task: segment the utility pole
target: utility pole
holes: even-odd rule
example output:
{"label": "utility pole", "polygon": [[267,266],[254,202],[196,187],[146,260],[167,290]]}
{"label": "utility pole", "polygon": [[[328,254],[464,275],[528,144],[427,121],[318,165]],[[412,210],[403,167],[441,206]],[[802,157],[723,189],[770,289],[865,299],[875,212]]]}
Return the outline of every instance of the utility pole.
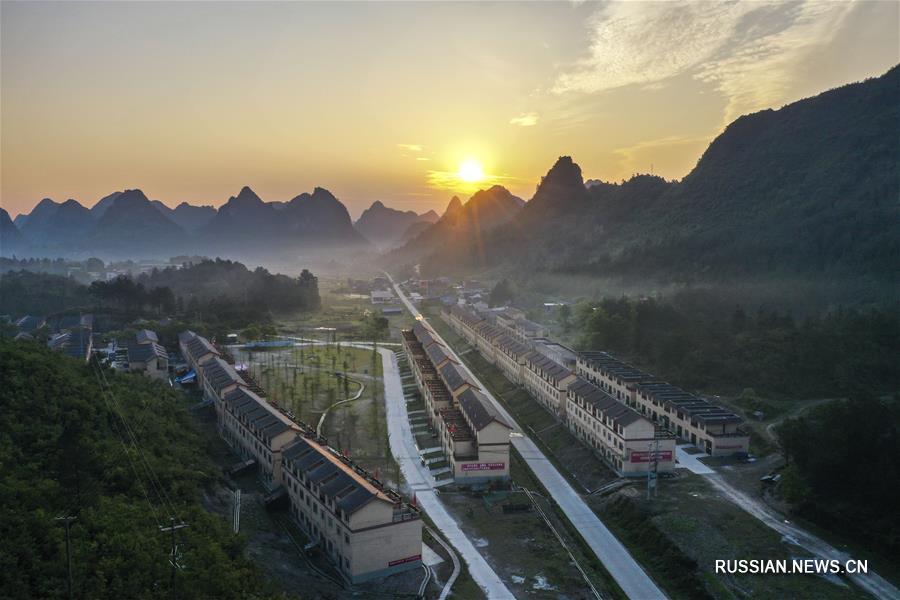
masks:
{"label": "utility pole", "polygon": [[241,489],[239,488],[234,490],[233,497],[233,532],[238,534],[240,525],[241,499]]}
{"label": "utility pole", "polygon": [[647,496],[648,502],[651,498],[651,489],[656,496],[657,483],[658,465],[659,439],[656,439],[649,444],[649,451],[650,455],[649,459],[652,464],[648,469]]}
{"label": "utility pole", "polygon": [[176,530],[187,527],[186,523],[175,524],[175,517],[170,517],[170,527],[159,527],[160,532],[171,532],[171,541],[172,545],[170,563],[172,566],[170,584],[170,593],[174,599],[175,579],[176,569],[179,567],[177,563],[177,557]]}
{"label": "utility pole", "polygon": [[63,521],[64,523],[66,535],[66,546],[67,568],[67,580],[68,598],[72,600],[73,596],[73,590],[72,585],[73,581],[72,574],[71,551],[70,534],[70,523],[77,518],[73,516],[67,516],[63,517],[58,517],[53,520],[58,521]]}

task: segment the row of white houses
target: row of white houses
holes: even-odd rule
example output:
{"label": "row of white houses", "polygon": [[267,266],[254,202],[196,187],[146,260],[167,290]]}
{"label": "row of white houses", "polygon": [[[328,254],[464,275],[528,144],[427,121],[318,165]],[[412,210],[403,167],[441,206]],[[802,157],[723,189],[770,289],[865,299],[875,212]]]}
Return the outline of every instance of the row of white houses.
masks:
{"label": "row of white houses", "polygon": [[310,428],[292,420],[257,394],[209,341],[189,330],[179,336],[180,349],[189,366],[194,369],[205,397],[215,405],[219,434],[242,458],[255,460],[261,480],[268,489],[286,488],[291,515],[313,541],[319,543],[326,554],[353,584],[421,566],[422,526],[419,511],[363,469],[331,447]]}
{"label": "row of white houses", "polygon": [[422,393],[429,429],[438,442],[456,483],[469,484],[482,484],[509,478],[509,451],[511,427],[497,412],[463,367],[450,357],[446,349],[423,323],[419,322],[410,330],[402,330],[402,339],[417,385]]}
{"label": "row of white houses", "polygon": [[567,426],[570,431],[622,476],[641,476],[652,470],[659,472],[671,471],[675,465],[675,437],[633,409],[616,400],[569,368],[538,350],[547,346],[540,339],[530,343],[519,336],[511,335],[472,309],[457,305],[443,311],[442,318],[458,334],[474,346],[487,361],[497,366],[510,381],[521,386],[542,406]]}
{"label": "row of white houses", "polygon": [[[570,390],[580,377],[605,395],[625,406],[656,426],[658,439],[666,429],[676,437],[696,445],[710,455],[717,456],[749,452],[749,436],[740,430],[741,418],[732,412],[637,369],[604,352],[579,352],[573,369],[559,363],[539,350],[547,344],[539,343],[528,344],[503,332],[480,314],[463,306],[454,306],[443,311],[442,318],[459,334],[479,350],[486,360],[499,366],[510,380],[525,387],[538,401],[559,418],[570,423],[570,427],[578,434],[580,425],[570,421],[571,410],[577,402]],[[642,443],[644,434],[636,431],[635,435]],[[661,451],[660,457],[668,457],[667,451]]]}

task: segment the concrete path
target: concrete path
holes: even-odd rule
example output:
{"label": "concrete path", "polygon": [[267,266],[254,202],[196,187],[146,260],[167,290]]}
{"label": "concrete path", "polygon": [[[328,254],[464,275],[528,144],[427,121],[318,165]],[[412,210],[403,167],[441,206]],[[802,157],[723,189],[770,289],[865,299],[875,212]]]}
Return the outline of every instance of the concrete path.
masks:
{"label": "concrete path", "polygon": [[[527,437],[512,417],[466,366],[466,371],[501,415],[515,429],[511,435],[511,442],[529,467],[597,557],[629,598],[636,600],[651,600],[665,597],[664,593],[634,559],[627,550],[600,520],[531,439]],[[386,273],[401,301],[416,319],[427,322],[423,315],[415,308],[389,274]],[[452,358],[464,365],[450,346],[434,330],[435,338],[444,344]]]}
{"label": "concrete path", "polygon": [[698,475],[706,475],[716,473],[713,469],[701,462],[699,458],[706,455],[705,453],[697,454],[690,454],[685,449],[693,446],[679,445],[676,448],[676,453],[677,467],[685,468]]}
{"label": "concrete path", "polygon": [[409,425],[396,357],[391,350],[379,348],[382,358],[388,430],[391,451],[399,464],[410,493],[414,494],[417,505],[426,513],[441,533],[456,550],[466,564],[470,575],[489,598],[515,598],[510,591],[463,532],[458,524],[446,510],[434,490],[437,485],[427,467],[422,465],[417,447]]}

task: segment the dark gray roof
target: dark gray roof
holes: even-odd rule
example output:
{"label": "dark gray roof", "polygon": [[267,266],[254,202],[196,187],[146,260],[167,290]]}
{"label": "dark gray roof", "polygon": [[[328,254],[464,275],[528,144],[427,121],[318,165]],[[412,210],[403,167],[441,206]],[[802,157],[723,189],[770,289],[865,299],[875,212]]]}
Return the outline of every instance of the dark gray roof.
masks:
{"label": "dark gray roof", "polygon": [[45,318],[31,315],[27,315],[15,321],[15,324],[21,331],[30,332],[43,326],[46,322]]}
{"label": "dark gray roof", "polygon": [[160,358],[167,359],[168,355],[164,347],[157,343],[151,342],[140,344],[133,344],[129,345],[127,350],[129,362],[146,362],[154,358]]}
{"label": "dark gray roof", "polygon": [[158,336],[153,330],[143,329],[138,331],[136,335],[136,339],[138,344],[150,343],[150,342],[157,343],[159,342]]}
{"label": "dark gray roof", "polygon": [[543,378],[552,380],[559,381],[571,375],[572,371],[543,354],[536,351],[525,355],[526,365],[540,374]]}
{"label": "dark gray roof", "polygon": [[445,351],[444,347],[439,344],[432,344],[426,349],[426,353],[433,365],[437,366],[447,360],[451,360],[449,354]]}
{"label": "dark gray roof", "polygon": [[186,350],[195,361],[211,353],[217,356],[220,354],[215,348],[207,339],[197,335],[195,335],[186,342]]}
{"label": "dark gray roof", "polygon": [[74,328],[51,338],[48,342],[48,346],[52,349],[59,351],[66,355],[85,361],[89,358],[91,347],[91,330],[82,328]]}
{"label": "dark gray roof", "polygon": [[[371,489],[373,485],[356,472],[352,464],[344,464],[344,469],[335,462],[343,460],[334,456],[329,457],[324,454],[331,451],[327,448],[298,435],[296,440],[284,448],[282,456],[287,468],[296,470],[306,476],[310,482],[319,484],[321,492],[336,502],[336,506],[348,514],[352,514],[379,496],[378,492]],[[382,499],[390,501],[386,495]]]}
{"label": "dark gray roof", "polygon": [[666,382],[659,382],[649,381],[635,384],[637,391],[663,407],[667,407],[687,415],[693,419],[709,423],[740,423],[744,420],[732,411],[728,410]]}
{"label": "dark gray roof", "polygon": [[633,367],[626,363],[617,359],[608,353],[600,351],[587,351],[578,353],[578,360],[591,367],[598,370],[604,371],[617,378],[625,382],[636,382],[648,380],[652,380],[653,376]]}
{"label": "dark gray roof", "polygon": [[440,375],[447,387],[451,392],[456,390],[467,383],[473,387],[477,387],[473,381],[454,363],[449,362],[440,369]]}
{"label": "dark gray roof", "polygon": [[495,421],[501,425],[511,429],[511,426],[505,421],[482,393],[474,388],[470,388],[461,394],[458,401],[461,409],[466,415],[476,431],[480,431],[491,423]]}
{"label": "dark gray roof", "polygon": [[482,316],[464,307],[458,305],[451,308],[451,313],[469,326],[471,327],[485,319]]}
{"label": "dark gray roof", "polygon": [[225,394],[223,401],[226,408],[231,413],[252,432],[259,437],[268,441],[280,434],[292,428],[288,418],[280,414],[263,399],[253,392],[243,387],[239,387]]}
{"label": "dark gray roof", "polygon": [[216,392],[220,393],[222,389],[233,384],[246,385],[246,383],[237,373],[233,367],[217,356],[209,359],[201,365],[203,378],[206,379]]}
{"label": "dark gray roof", "polygon": [[615,399],[600,388],[579,376],[569,385],[568,392],[593,407],[594,411],[600,413],[600,417],[607,417],[617,424],[624,427],[639,420],[648,420],[629,407]]}
{"label": "dark gray roof", "polygon": [[502,351],[508,355],[518,358],[522,358],[532,350],[527,345],[519,341],[510,335],[504,334],[495,341],[496,346]]}
{"label": "dark gray roof", "polygon": [[422,345],[425,348],[434,343],[439,343],[430,330],[419,321],[413,328],[413,332],[418,340]]}
{"label": "dark gray roof", "polygon": [[592,351],[579,353],[579,360],[599,370],[604,371],[630,385],[662,406],[677,410],[699,421],[710,423],[739,423],[744,420],[733,412],[715,405],[684,390],[668,383],[655,380],[652,375],[637,369],[605,352]]}

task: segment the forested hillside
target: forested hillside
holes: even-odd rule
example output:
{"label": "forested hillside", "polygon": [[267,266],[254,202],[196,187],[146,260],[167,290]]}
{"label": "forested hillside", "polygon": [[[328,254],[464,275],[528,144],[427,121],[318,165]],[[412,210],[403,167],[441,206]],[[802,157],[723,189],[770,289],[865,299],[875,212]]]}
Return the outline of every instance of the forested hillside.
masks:
{"label": "forested hillside", "polygon": [[896,458],[900,450],[900,401],[896,398],[879,400],[867,395],[861,395],[846,401],[837,401],[818,407],[803,417],[786,420],[777,430],[779,441],[789,466],[783,471],[779,490],[802,516],[820,525],[863,543],[867,549],[876,550],[895,562],[900,559],[900,511],[896,510],[896,499],[900,493],[900,467]]}
{"label": "forested hillside", "polygon": [[[65,529],[56,517],[71,516],[71,547],[73,598],[249,598],[267,596],[265,584],[243,553],[242,543],[220,518],[207,513],[199,504],[203,487],[219,476],[179,396],[167,386],[139,375],[122,375],[106,370],[99,380],[93,366],[81,364],[33,343],[0,340],[0,511],[0,597],[14,599],[67,598]],[[176,577],[176,593],[170,595],[170,536],[159,531],[159,525],[169,525],[170,516],[189,525],[178,531],[179,562],[185,566]]]}
{"label": "forested hillside", "polygon": [[900,66],[883,76],[830,91],[776,110],[768,110],[739,118],[711,143],[693,171],[678,183],[643,175],[619,184],[598,183],[585,188],[581,169],[568,157],[562,157],[542,181],[533,197],[513,220],[484,237],[477,251],[459,252],[449,244],[435,248],[425,264],[433,273],[489,267],[516,268],[683,283],[769,277],[827,279],[835,277],[865,278],[885,284],[896,280],[900,240],[900,151],[895,128],[900,119]]}
{"label": "forested hillside", "polygon": [[177,298],[181,297],[186,305],[192,300],[203,302],[220,299],[229,299],[260,306],[268,310],[311,310],[319,308],[320,302],[317,278],[305,268],[297,278],[279,274],[273,274],[264,268],[258,267],[251,271],[241,262],[219,259],[191,263],[181,267],[171,267],[142,274],[136,278],[136,282],[147,287],[170,287]]}
{"label": "forested hillside", "polygon": [[900,353],[900,306],[895,304],[884,308],[842,309],[819,316],[797,319],[788,313],[764,310],[748,312],[719,301],[711,294],[695,292],[678,294],[670,298],[636,300],[612,298],[597,302],[583,302],[576,305],[567,326],[578,335],[579,350],[604,349],[638,364],[658,377],[689,389],[735,396],[748,387],[767,397],[790,398],[817,398],[866,394],[890,394],[900,388],[900,373],[896,366],[896,358]]}

